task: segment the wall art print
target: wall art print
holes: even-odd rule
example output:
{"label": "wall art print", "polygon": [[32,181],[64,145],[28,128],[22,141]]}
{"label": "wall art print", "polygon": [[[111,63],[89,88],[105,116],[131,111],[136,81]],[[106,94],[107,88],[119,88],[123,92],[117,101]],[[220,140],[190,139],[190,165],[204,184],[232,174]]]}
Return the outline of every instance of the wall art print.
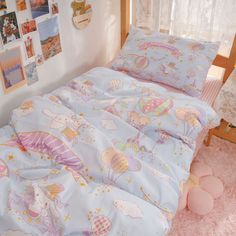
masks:
{"label": "wall art print", "polygon": [[2,40],[4,45],[8,43],[12,42],[20,38],[19,27],[18,29],[18,24],[15,12],[10,12],[10,13],[0,16],[0,29]]}
{"label": "wall art print", "polygon": [[25,66],[25,71],[27,79],[27,84],[30,85],[34,84],[35,83],[39,80],[37,71],[36,64],[37,63],[33,62]]}
{"label": "wall art print", "polygon": [[44,60],[46,60],[56,55],[62,51],[61,46],[58,21],[58,16],[55,16],[55,17],[48,19],[38,24],[38,29],[40,37],[40,39]]}
{"label": "wall art print", "polygon": [[17,11],[23,11],[27,9],[26,1],[24,0],[16,0],[16,5]]}
{"label": "wall art print", "polygon": [[6,0],[0,0],[0,11],[3,11],[7,9],[7,7]]}
{"label": "wall art print", "polygon": [[43,64],[44,62],[43,56],[40,54],[41,55],[37,55],[35,59],[36,66],[39,66]]}
{"label": "wall art print", "polygon": [[32,20],[28,21],[24,22],[26,23],[21,24],[21,30],[23,35],[33,32],[37,30],[36,22],[35,20]]}
{"label": "wall art print", "polygon": [[21,52],[20,47],[16,47],[5,51],[1,53],[0,54],[0,66],[1,70],[0,73],[0,78],[2,82],[3,88],[4,93],[8,93],[13,91],[16,89],[25,85],[27,81],[26,82],[22,61]]}
{"label": "wall art print", "polygon": [[51,4],[51,9],[52,15],[55,15],[59,13],[59,10],[58,3],[54,2]]}
{"label": "wall art print", "polygon": [[26,53],[28,58],[30,58],[34,56],[35,56],[35,52],[33,44],[33,41],[31,37],[29,35],[25,41],[24,41]]}
{"label": "wall art print", "polygon": [[33,19],[34,19],[41,16],[49,13],[49,7],[48,0],[30,0],[30,3],[32,15]]}

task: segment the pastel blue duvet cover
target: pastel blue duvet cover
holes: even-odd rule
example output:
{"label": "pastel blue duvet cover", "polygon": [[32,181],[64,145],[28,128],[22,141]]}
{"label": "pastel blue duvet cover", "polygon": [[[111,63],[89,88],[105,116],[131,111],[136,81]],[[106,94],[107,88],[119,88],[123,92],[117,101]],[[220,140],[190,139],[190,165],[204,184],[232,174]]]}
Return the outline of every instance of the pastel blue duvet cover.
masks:
{"label": "pastel blue duvet cover", "polygon": [[178,200],[184,183],[188,177],[190,165],[193,158],[196,138],[203,128],[216,126],[219,120],[212,108],[197,98],[169,92],[158,85],[140,82],[122,73],[105,68],[95,68],[49,94],[28,99],[17,109],[13,111],[9,125],[0,129],[0,235],[57,236],[66,235],[77,236],[104,236],[108,235],[121,236],[166,235],[170,227],[178,206]]}

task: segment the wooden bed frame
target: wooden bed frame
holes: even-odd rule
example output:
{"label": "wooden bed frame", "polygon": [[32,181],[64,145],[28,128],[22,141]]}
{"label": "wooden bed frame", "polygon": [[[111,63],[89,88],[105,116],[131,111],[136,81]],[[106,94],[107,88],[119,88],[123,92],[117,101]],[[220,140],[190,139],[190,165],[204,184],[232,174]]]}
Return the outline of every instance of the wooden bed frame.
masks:
{"label": "wooden bed frame", "polygon": [[[227,80],[236,65],[236,33],[235,35],[232,47],[230,53],[229,57],[221,56],[223,55],[218,54],[213,62],[213,65],[220,67],[225,69],[223,77],[223,84]],[[131,4],[130,0],[120,0],[121,6],[121,47],[122,47],[128,35],[130,27],[130,10]],[[217,128],[210,130],[209,133],[208,137],[205,143],[207,146],[211,143],[210,142],[212,135],[217,135],[215,136],[221,137],[230,141],[236,142],[236,135],[234,138],[234,135],[229,132],[225,131],[229,124],[228,125],[226,121],[222,121],[220,126]]]}

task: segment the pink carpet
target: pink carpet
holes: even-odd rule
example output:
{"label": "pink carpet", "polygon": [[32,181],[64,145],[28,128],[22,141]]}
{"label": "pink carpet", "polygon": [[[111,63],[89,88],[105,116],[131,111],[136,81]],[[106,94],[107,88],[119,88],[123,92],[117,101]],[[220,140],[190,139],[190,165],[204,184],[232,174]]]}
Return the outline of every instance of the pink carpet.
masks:
{"label": "pink carpet", "polygon": [[214,137],[213,138],[210,146],[208,147],[203,146],[195,159],[203,161],[207,164],[212,167],[214,175],[218,177],[223,181],[224,185],[224,192],[222,196],[215,201],[214,209],[207,215],[202,217],[190,212],[190,211],[185,209],[178,213],[173,223],[173,226],[169,236],[236,236],[236,145],[218,138]]}

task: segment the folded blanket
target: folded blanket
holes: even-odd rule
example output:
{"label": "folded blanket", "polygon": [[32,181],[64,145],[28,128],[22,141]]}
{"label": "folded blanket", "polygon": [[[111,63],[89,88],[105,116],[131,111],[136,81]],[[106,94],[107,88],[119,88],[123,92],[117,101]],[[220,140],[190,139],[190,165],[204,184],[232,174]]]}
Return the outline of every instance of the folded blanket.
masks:
{"label": "folded blanket", "polygon": [[195,98],[179,94],[169,92],[157,85],[140,82],[124,74],[105,68],[96,68],[71,81],[67,85],[41,97],[33,97],[26,101],[17,109],[13,111],[10,125],[0,129],[0,235],[82,235],[100,236],[111,235],[165,235],[168,231],[176,211],[183,184],[188,177],[190,165],[193,157],[196,138],[203,128],[216,126],[219,122],[217,115],[207,104]]}

